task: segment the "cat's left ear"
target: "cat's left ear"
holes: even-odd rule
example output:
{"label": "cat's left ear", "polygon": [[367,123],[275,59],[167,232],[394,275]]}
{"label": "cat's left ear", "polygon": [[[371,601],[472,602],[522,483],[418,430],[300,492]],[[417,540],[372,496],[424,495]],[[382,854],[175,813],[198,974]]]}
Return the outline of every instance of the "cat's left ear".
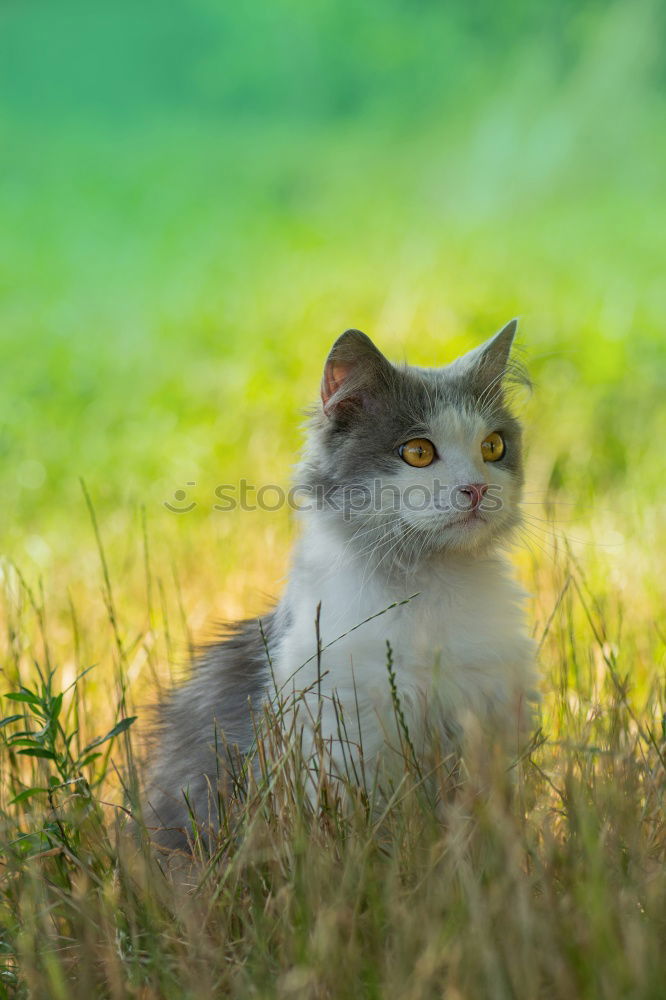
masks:
{"label": "cat's left ear", "polygon": [[463,369],[468,377],[472,380],[477,392],[492,395],[501,393],[503,380],[514,367],[510,362],[510,355],[518,324],[518,320],[514,318],[492,337],[484,343],[461,357],[455,364]]}
{"label": "cat's left ear", "polygon": [[324,413],[330,418],[346,420],[359,410],[371,407],[386,386],[392,366],[374,344],[367,335],[356,329],[348,329],[336,340],[326,360],[321,387],[321,396]]}

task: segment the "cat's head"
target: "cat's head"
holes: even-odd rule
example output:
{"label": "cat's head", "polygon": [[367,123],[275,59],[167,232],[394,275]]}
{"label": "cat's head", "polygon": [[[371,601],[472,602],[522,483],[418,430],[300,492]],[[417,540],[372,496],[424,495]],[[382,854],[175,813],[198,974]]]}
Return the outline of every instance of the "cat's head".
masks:
{"label": "cat's head", "polygon": [[348,330],[336,340],[325,363],[320,404],[314,416],[301,470],[302,482],[319,491],[317,507],[333,526],[340,527],[357,551],[385,561],[385,566],[408,565],[441,550],[484,552],[506,539],[519,519],[519,502],[523,476],[520,424],[507,408],[506,383],[528,380],[510,354],[517,324],[514,319],[488,341],[444,367],[423,368],[389,362],[366,335],[357,330]]}

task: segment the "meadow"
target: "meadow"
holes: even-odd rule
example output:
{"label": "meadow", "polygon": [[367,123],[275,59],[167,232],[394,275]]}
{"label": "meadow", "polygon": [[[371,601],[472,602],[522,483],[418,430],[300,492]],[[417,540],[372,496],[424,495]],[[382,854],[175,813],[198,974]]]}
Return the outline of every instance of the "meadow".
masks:
{"label": "meadow", "polygon": [[[7,4],[0,13],[0,434],[2,623],[0,997],[109,998],[289,997],[484,998],[662,998],[666,979],[666,736],[663,452],[666,435],[664,63],[659,41],[665,14],[658,3],[452,4],[289,2],[231,12],[201,0],[159,19],[156,5],[119,4],[102,15],[68,0],[57,14],[48,4]],[[389,357],[442,365],[516,316],[535,391],[517,401],[528,437],[525,518],[513,558],[528,591],[543,680],[539,728],[511,770],[482,753],[444,815],[433,807],[413,760],[380,818],[358,796],[347,814],[332,794],[313,810],[298,762],[253,789],[226,814],[219,845],[183,880],[170,878],[168,860],[150,851],[136,798],[153,704],[187,668],[190,647],[214,634],[217,622],[264,611],[282,588],[297,527],[288,511],[216,511],[216,487],[240,480],[287,485],[300,447],[302,410],[316,399],[325,354],[338,333],[352,325],[368,332]]]}

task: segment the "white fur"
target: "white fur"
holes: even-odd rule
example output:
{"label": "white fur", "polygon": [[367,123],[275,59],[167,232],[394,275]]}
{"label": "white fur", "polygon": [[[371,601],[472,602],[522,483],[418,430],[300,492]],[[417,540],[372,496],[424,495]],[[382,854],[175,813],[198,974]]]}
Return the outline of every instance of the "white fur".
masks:
{"label": "white fur", "polygon": [[[391,645],[399,697],[406,714],[413,744],[422,747],[426,715],[435,713],[448,726],[464,730],[470,718],[481,720],[515,715],[517,699],[533,688],[533,643],[525,633],[522,607],[525,595],[511,577],[506,561],[499,555],[485,556],[446,550],[434,554],[398,582],[375,570],[353,546],[345,546],[339,527],[318,512],[308,514],[284,602],[291,622],[273,659],[277,681],[284,691],[306,692],[307,711],[299,710],[299,720],[311,736],[317,712],[318,667],[315,622],[317,606],[321,601],[321,734],[328,742],[335,766],[343,772],[345,751],[338,738],[340,731],[331,694],[335,694],[343,710],[346,734],[351,743],[361,743],[365,762],[378,761],[384,744],[399,744],[387,670],[387,639]],[[401,600],[408,602],[378,614]]]}

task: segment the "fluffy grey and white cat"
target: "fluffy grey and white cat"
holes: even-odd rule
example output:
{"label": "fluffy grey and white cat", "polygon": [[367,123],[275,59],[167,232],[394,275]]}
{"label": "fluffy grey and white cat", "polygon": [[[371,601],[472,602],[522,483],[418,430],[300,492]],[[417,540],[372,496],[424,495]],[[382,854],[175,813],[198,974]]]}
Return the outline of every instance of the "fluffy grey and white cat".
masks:
{"label": "fluffy grey and white cat", "polygon": [[[325,364],[320,403],[313,413],[297,479],[303,495],[300,532],[284,597],[264,619],[241,622],[203,653],[190,680],[171,695],[163,709],[147,794],[147,823],[161,828],[157,838],[170,846],[184,843],[191,808],[205,826],[215,813],[210,801],[226,762],[215,750],[224,741],[247,754],[255,738],[253,718],[277,688],[301,694],[298,720],[306,754],[313,743],[316,717],[334,770],[348,769],[344,754],[362,752],[366,774],[381,763],[395,729],[394,702],[387,676],[387,640],[390,645],[396,684],[413,743],[419,748],[434,723],[448,741],[460,742],[469,722],[514,732],[535,685],[533,644],[525,629],[522,594],[500,550],[519,521],[519,502],[523,476],[520,426],[507,408],[506,383],[527,378],[509,355],[517,324],[513,320],[486,343],[444,367],[426,368],[390,363],[363,332],[348,330],[335,342]],[[340,713],[344,714],[345,741],[341,740]],[[319,638],[314,627],[319,604]]]}

